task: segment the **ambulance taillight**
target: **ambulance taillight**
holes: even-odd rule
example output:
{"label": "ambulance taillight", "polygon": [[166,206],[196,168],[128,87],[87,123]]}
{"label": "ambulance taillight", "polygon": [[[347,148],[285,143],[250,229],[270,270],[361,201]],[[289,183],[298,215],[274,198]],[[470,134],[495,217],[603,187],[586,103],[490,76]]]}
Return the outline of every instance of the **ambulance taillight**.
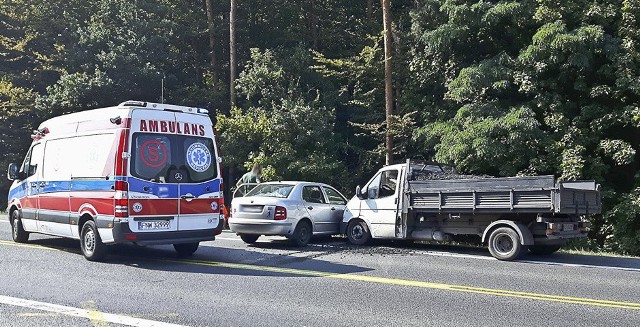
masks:
{"label": "ambulance taillight", "polygon": [[116,181],[115,184],[115,217],[121,218],[125,218],[129,216],[128,213],[128,183],[124,181]]}

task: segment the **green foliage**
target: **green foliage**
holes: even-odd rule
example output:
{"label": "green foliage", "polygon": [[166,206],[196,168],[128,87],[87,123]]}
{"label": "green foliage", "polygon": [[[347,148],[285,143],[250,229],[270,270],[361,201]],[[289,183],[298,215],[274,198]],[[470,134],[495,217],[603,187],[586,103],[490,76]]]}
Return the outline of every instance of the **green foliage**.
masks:
{"label": "green foliage", "polygon": [[[307,179],[331,183],[348,192],[382,165],[385,125],[381,11],[376,1],[370,11],[362,0],[259,0],[238,3],[237,44],[239,68],[237,108],[228,108],[228,1],[214,0],[214,48],[210,50],[205,10],[202,1],[158,0],[64,1],[0,0],[0,153],[4,153],[2,164],[20,161],[28,146],[30,129],[48,117],[134,99],[160,102],[162,91],[166,102],[217,109],[217,125],[227,174],[249,168],[255,163],[265,166],[263,179]],[[589,247],[640,254],[638,243],[640,120],[640,0],[521,0],[398,0],[392,2],[395,116],[390,121],[398,161],[407,157],[430,158],[454,164],[462,171],[498,175],[553,174],[563,179],[592,178],[603,184],[606,214],[591,218],[593,225]],[[216,54],[216,65],[210,63],[210,53]],[[5,192],[8,181],[0,185]]]}

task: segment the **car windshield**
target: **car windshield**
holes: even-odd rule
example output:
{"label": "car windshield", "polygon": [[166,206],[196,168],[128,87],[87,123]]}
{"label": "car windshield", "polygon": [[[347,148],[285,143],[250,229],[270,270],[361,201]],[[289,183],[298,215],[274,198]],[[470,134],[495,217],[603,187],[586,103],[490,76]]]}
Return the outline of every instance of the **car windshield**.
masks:
{"label": "car windshield", "polygon": [[248,197],[255,196],[268,197],[283,198],[287,198],[293,189],[294,185],[288,184],[260,184],[254,188],[245,195]]}

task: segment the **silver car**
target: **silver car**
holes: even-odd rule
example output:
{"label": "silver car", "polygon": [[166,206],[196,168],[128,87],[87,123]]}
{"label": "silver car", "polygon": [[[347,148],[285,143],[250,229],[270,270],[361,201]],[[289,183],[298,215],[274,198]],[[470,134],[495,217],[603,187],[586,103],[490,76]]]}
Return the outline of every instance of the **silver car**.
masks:
{"label": "silver car", "polygon": [[302,246],[307,244],[313,235],[331,235],[339,233],[339,227],[347,201],[343,195],[334,188],[326,184],[306,182],[270,182],[260,184],[247,193],[244,197],[237,197],[232,200],[229,222],[230,229],[241,237],[245,243],[255,243],[261,235],[274,235],[287,236],[295,245]]}

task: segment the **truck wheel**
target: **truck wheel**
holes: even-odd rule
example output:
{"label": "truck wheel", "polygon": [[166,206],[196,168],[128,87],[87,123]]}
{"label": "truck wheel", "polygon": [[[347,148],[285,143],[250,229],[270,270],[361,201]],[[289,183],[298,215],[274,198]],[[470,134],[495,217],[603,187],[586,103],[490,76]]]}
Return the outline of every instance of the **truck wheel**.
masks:
{"label": "truck wheel", "polygon": [[250,234],[240,234],[240,238],[246,243],[248,244],[252,244],[256,243],[260,235]]}
{"label": "truck wheel", "polygon": [[192,255],[197,250],[199,246],[199,242],[194,242],[196,243],[187,243],[173,244],[173,246],[179,257],[188,257]]}
{"label": "truck wheel", "polygon": [[524,247],[520,242],[520,238],[516,231],[508,227],[501,227],[494,230],[490,235],[488,247],[492,256],[500,260],[509,261],[517,259],[521,254]]}
{"label": "truck wheel", "polygon": [[90,220],[85,222],[82,228],[80,238],[81,248],[84,256],[87,260],[92,261],[99,261],[103,259],[106,255],[107,251],[106,245],[102,243],[101,239],[94,221]]}
{"label": "truck wheel", "polygon": [[558,251],[561,247],[560,245],[536,245],[529,247],[529,251],[531,254],[540,255],[549,255],[554,253]]}
{"label": "truck wheel", "polygon": [[15,242],[19,243],[23,243],[27,242],[29,237],[29,233],[24,230],[18,210],[14,210],[11,216],[12,216],[11,222],[12,228],[12,238]]}
{"label": "truck wheel", "polygon": [[311,238],[312,234],[312,226],[308,221],[304,220],[298,223],[295,229],[293,235],[289,238],[293,244],[297,246],[303,246],[307,245]]}
{"label": "truck wheel", "polygon": [[367,225],[364,221],[360,220],[352,220],[349,224],[346,231],[347,236],[350,242],[355,245],[364,245],[368,243],[371,239],[371,235]]}

